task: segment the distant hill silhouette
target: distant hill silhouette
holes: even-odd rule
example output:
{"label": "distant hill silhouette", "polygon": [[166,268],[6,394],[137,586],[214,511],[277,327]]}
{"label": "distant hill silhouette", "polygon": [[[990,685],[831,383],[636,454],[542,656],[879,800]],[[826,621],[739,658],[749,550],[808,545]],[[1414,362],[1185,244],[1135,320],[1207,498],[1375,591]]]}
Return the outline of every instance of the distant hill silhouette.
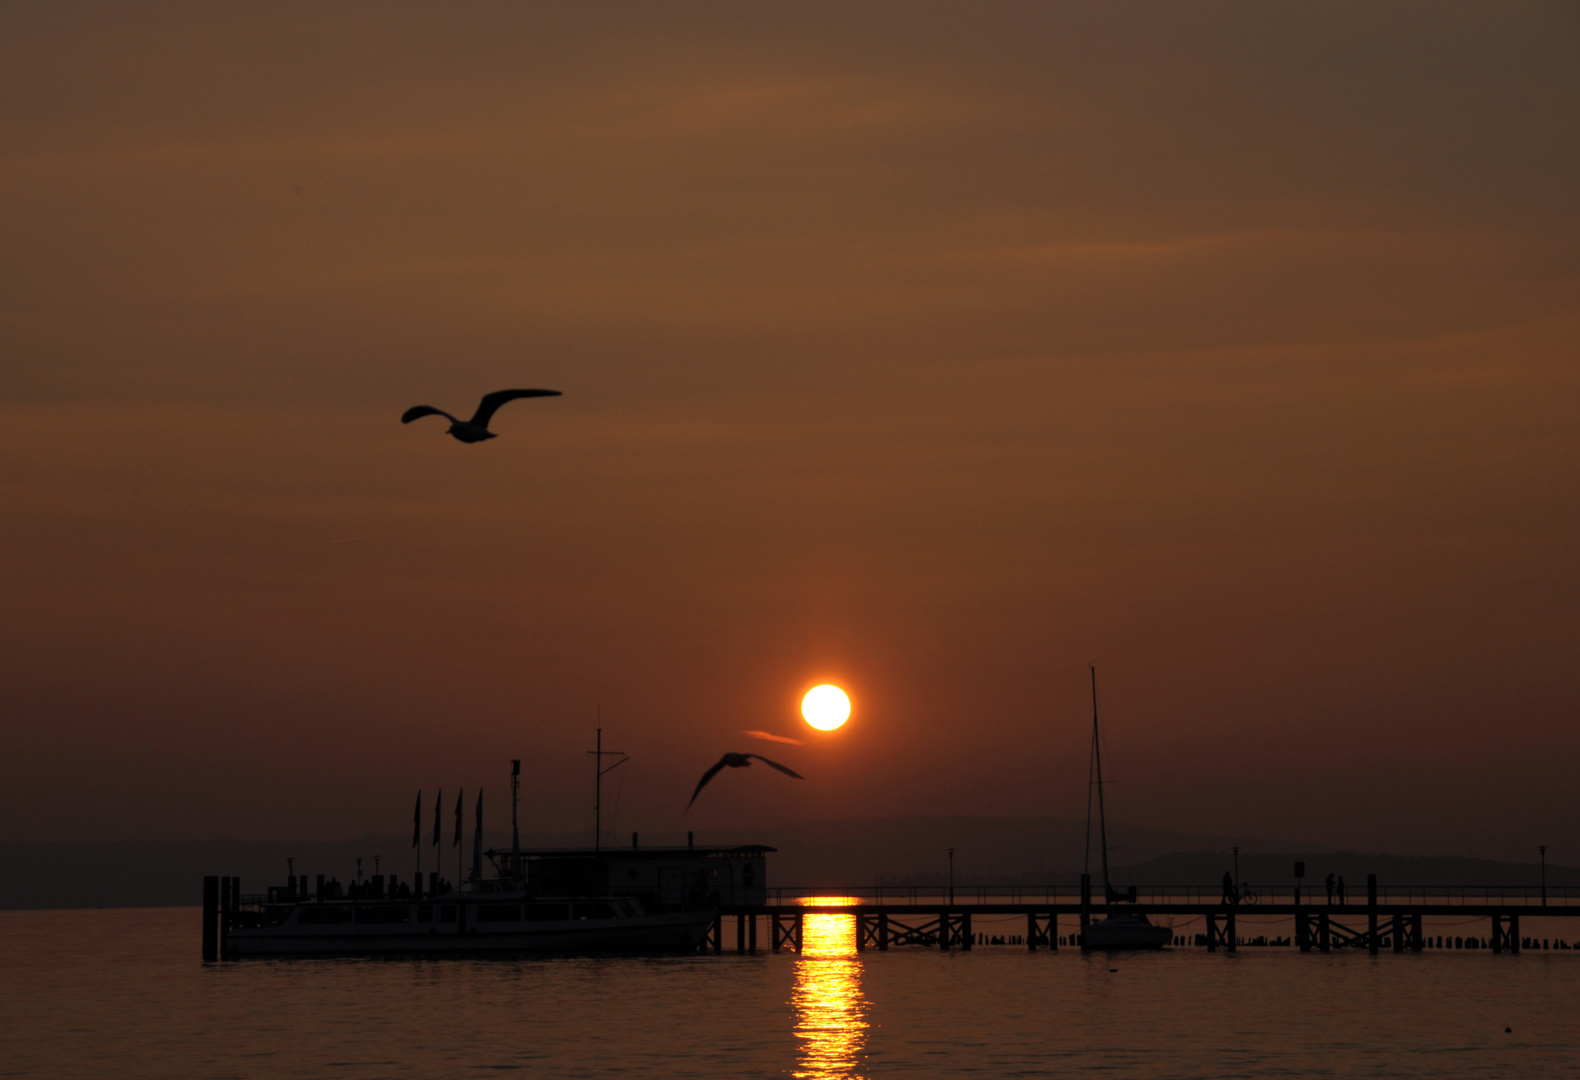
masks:
{"label": "distant hill silhouette", "polygon": [[[814,887],[941,884],[947,881],[947,848],[954,847],[956,884],[1061,885],[1078,883],[1085,850],[1084,822],[1043,818],[985,817],[909,817],[801,823],[754,830],[698,832],[697,844],[765,843],[779,849],[768,865],[771,885]],[[408,838],[372,835],[337,842],[139,841],[0,844],[0,909],[88,907],[179,906],[198,903],[203,874],[238,874],[249,892],[286,881],[286,857],[294,857],[297,873],[352,878],[359,855],[366,875],[374,872],[374,855],[382,856],[382,872],[410,879],[414,864]],[[1415,856],[1334,851],[1277,840],[1199,836],[1118,824],[1110,828],[1114,884],[1215,886],[1231,863],[1230,847],[1239,844],[1241,879],[1260,886],[1291,884],[1293,860],[1306,860],[1308,885],[1318,887],[1329,870],[1345,876],[1353,896],[1371,872],[1385,885],[1447,884],[1533,886],[1539,882],[1538,864],[1447,856]],[[528,848],[589,845],[589,834],[523,834]],[[1551,886],[1580,886],[1580,869],[1548,864],[1547,878]],[[642,846],[686,843],[684,834],[642,834]],[[446,836],[442,850],[446,877],[456,879],[455,852]],[[486,833],[489,846],[508,847],[508,833]],[[423,869],[435,869],[433,848],[424,843]]]}

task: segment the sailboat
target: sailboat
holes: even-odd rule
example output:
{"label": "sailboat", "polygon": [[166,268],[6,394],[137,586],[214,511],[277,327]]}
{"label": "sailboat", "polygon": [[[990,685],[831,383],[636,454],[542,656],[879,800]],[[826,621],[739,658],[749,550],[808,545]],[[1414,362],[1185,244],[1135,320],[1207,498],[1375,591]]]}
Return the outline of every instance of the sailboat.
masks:
{"label": "sailboat", "polygon": [[1098,722],[1095,669],[1091,666],[1093,712],[1093,728],[1089,775],[1085,880],[1090,881],[1092,794],[1096,792],[1105,909],[1104,919],[1087,923],[1083,904],[1083,948],[1106,950],[1160,949],[1172,942],[1173,928],[1153,925],[1140,911],[1115,910],[1115,904],[1134,900],[1134,889],[1127,894],[1114,889],[1110,882],[1102,772]]}

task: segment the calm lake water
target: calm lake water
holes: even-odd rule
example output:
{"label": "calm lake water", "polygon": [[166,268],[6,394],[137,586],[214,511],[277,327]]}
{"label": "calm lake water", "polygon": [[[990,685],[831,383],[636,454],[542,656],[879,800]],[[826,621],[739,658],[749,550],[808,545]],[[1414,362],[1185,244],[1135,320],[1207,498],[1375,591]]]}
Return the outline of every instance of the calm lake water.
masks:
{"label": "calm lake water", "polygon": [[[1290,948],[1246,949],[1234,957],[1192,949],[1115,958],[999,947],[947,954],[911,948],[856,956],[849,917],[809,917],[804,955],[510,961],[301,961],[201,964],[196,908],[0,913],[0,1077],[455,1077],[496,1075],[710,1077],[1026,1076],[1209,1077],[1488,1077],[1580,1075],[1580,952],[1381,954],[1300,955]],[[984,931],[1016,933],[1011,921]]]}

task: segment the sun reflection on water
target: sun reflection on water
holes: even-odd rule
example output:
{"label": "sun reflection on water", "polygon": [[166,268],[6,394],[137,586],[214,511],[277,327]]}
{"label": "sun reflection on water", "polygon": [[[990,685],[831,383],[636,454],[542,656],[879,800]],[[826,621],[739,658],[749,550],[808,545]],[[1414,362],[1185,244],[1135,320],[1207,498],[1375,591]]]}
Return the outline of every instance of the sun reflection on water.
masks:
{"label": "sun reflection on water", "polygon": [[[812,1080],[864,1077],[867,1002],[861,991],[860,979],[862,967],[856,948],[856,921],[854,916],[809,913],[804,916],[802,950],[796,966],[795,982],[791,1000],[799,1053],[798,1067],[791,1075]],[[810,905],[840,901],[825,898],[807,900]]]}

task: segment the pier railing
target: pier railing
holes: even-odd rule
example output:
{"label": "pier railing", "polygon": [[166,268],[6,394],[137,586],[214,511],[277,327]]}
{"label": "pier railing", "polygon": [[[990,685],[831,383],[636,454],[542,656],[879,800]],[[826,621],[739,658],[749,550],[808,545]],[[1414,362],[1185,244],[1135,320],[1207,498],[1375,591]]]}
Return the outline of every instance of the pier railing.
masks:
{"label": "pier railing", "polygon": [[[946,886],[773,887],[768,890],[768,906],[800,907],[818,904],[845,906],[864,904],[891,906],[1080,904],[1080,886],[1027,887],[1023,886]],[[1453,905],[1484,907],[1490,905],[1516,905],[1532,907],[1580,908],[1580,887],[1498,886],[1473,885],[1377,886],[1378,906]],[[1331,902],[1324,887],[1294,886],[1248,886],[1241,893],[1237,906],[1243,910],[1262,905],[1304,905],[1324,908]],[[1172,886],[1141,886],[1136,889],[1134,901],[1149,905],[1201,906],[1224,903],[1222,887]],[[1333,907],[1367,907],[1365,882],[1350,887],[1343,899],[1333,898]],[[1101,890],[1093,890],[1092,905],[1103,907]]]}

